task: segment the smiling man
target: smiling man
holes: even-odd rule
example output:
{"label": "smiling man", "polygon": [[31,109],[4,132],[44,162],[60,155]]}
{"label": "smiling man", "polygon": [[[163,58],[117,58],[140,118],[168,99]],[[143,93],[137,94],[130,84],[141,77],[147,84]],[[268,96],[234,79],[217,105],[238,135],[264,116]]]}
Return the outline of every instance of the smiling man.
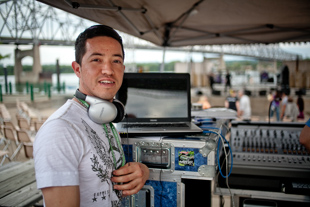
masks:
{"label": "smiling man", "polygon": [[[37,184],[38,188],[42,190],[45,206],[85,206],[89,207],[96,206],[120,206],[122,196],[135,194],[142,188],[149,175],[149,170],[144,164],[135,162],[126,164],[124,154],[118,133],[111,122],[116,122],[122,119],[124,115],[123,107],[121,103],[113,99],[122,84],[123,76],[125,68],[124,63],[124,50],[121,38],[115,30],[110,27],[102,25],[96,25],[87,29],[78,36],[75,45],[75,60],[72,64],[72,68],[79,79],[79,88],[73,98],[69,100],[52,115],[48,119],[38,131],[34,145],[34,154]],[[96,105],[95,111],[90,109]],[[105,116],[106,110],[109,116]]]}

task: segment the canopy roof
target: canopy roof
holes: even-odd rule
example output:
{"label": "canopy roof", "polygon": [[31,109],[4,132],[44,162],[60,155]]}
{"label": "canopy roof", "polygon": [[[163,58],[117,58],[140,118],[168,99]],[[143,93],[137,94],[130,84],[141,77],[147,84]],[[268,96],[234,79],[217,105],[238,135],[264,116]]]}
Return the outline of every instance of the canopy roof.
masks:
{"label": "canopy roof", "polygon": [[310,41],[310,0],[199,0],[90,0],[39,0],[39,1],[89,20],[110,26],[118,30],[151,42],[160,46],[216,45],[221,44],[240,44],[292,42],[305,42]]}

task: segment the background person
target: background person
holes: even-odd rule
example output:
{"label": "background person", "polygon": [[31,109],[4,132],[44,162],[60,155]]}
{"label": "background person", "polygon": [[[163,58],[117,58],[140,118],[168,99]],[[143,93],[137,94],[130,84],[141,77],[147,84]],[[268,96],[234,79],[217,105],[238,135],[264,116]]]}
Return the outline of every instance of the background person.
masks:
{"label": "background person", "polygon": [[290,121],[295,122],[297,119],[297,117],[299,113],[298,107],[297,105],[294,101],[292,97],[288,97],[288,100],[285,111],[285,117],[290,119]]}
{"label": "background person", "polygon": [[231,89],[230,91],[230,95],[225,99],[225,103],[224,104],[226,108],[234,110],[237,112],[239,107],[239,102],[238,98],[236,94],[236,91]]}
{"label": "background person", "polygon": [[209,81],[211,92],[212,93],[214,89],[213,86],[215,82],[214,78],[214,74],[211,72],[208,77],[209,77]]}
{"label": "background person", "polygon": [[231,75],[228,70],[226,76],[225,89],[225,93],[227,90],[227,86],[230,90],[231,88]]}
{"label": "background person", "polygon": [[269,116],[270,118],[273,117],[273,114],[276,113],[276,117],[277,121],[280,121],[280,104],[282,99],[281,98],[282,95],[281,91],[277,90],[273,96],[273,97],[270,108],[270,112]]}
{"label": "background person", "polygon": [[239,98],[239,104],[238,115],[242,120],[246,121],[250,121],[251,119],[251,109],[250,100],[248,96],[244,94],[244,90],[239,90],[238,94]]}
{"label": "background person", "polygon": [[198,103],[202,105],[202,109],[207,109],[211,108],[211,105],[208,100],[207,96],[203,95],[198,99],[200,100],[196,103]]}
{"label": "background person", "polygon": [[[102,124],[92,121],[91,116],[88,112],[89,103],[74,96],[74,98],[69,100],[53,114],[49,118],[42,126],[37,134],[34,146],[34,153],[37,187],[42,190],[45,206],[83,206],[87,207],[120,206],[122,196],[132,195],[138,192],[143,186],[149,175],[149,170],[144,164],[135,162],[126,164],[123,150],[116,130],[111,122]],[[124,53],[122,39],[114,29],[103,25],[97,25],[87,29],[78,36],[75,45],[75,60],[72,64],[72,68],[79,79],[79,92],[85,96],[97,98],[105,104],[112,104],[113,98],[119,89],[122,83],[125,67],[123,63],[124,59]]]}
{"label": "background person", "polygon": [[282,92],[282,100],[280,105],[281,109],[281,113],[280,118],[282,121],[285,115],[286,108],[288,103],[288,94],[287,96],[286,92]]}
{"label": "background person", "polygon": [[299,94],[297,100],[297,105],[299,110],[299,114],[297,118],[303,120],[304,118],[304,101],[301,94]]}

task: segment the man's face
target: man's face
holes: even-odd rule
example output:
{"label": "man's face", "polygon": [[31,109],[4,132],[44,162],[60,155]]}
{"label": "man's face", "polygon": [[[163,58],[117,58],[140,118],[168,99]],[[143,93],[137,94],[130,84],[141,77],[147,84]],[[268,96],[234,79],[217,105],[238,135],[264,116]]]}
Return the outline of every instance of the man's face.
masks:
{"label": "man's face", "polygon": [[125,67],[123,63],[123,58],[122,49],[120,43],[116,40],[110,37],[104,36],[100,36],[86,40],[86,52],[82,59],[81,66],[76,62],[72,62],[72,67],[77,76],[80,78],[79,89],[84,94],[97,97],[106,100],[111,101],[119,89],[122,83]]}

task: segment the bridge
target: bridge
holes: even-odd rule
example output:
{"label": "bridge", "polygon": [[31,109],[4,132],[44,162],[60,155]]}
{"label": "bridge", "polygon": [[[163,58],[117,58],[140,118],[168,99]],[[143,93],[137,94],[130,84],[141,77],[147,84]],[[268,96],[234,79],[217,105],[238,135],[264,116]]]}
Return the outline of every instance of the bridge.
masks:
{"label": "bridge", "polygon": [[[40,45],[56,45],[73,46],[75,39],[82,30],[96,23],[78,17],[55,8],[33,0],[0,0],[0,44],[11,44],[16,45],[15,54],[15,63],[14,70],[17,83],[26,81],[20,79],[20,74],[22,70],[21,60],[27,56],[33,56],[33,71],[29,76],[27,81],[32,82],[37,82],[39,75],[42,70],[40,62],[40,55],[39,51]],[[295,60],[298,55],[285,52],[280,48],[279,44],[272,44],[268,45],[262,44],[236,45],[201,45],[186,47],[160,47],[143,40],[137,38],[120,32],[121,36],[123,37],[125,50],[134,50],[139,49],[189,52],[210,53],[242,56],[273,61]],[[18,49],[18,45],[33,45],[33,49],[25,51]]]}

